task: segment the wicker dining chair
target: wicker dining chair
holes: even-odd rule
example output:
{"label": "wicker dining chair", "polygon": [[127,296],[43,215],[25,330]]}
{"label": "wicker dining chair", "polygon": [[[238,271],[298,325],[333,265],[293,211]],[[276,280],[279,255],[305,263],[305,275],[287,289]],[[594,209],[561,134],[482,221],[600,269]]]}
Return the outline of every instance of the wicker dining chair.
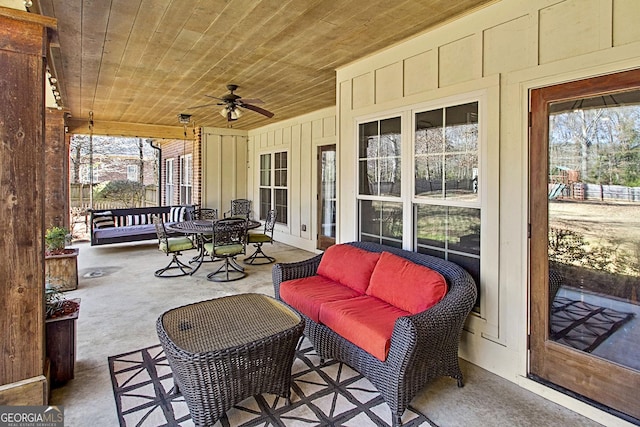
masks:
{"label": "wicker dining chair", "polygon": [[269,210],[266,217],[264,225],[264,233],[249,233],[247,237],[247,244],[251,244],[256,248],[252,255],[244,259],[244,264],[261,265],[275,262],[275,258],[269,256],[263,252],[262,247],[263,243],[273,243],[273,236],[277,215],[276,210]]}
{"label": "wicker dining chair", "polygon": [[[154,215],[153,220],[158,238],[159,250],[163,252],[168,256],[171,255],[172,259],[166,267],[155,271],[155,276],[163,278],[184,276],[191,273],[192,268],[178,259],[183,251],[197,248],[193,241],[187,237],[169,237],[166,230],[162,217],[159,215]],[[180,273],[166,273],[172,270],[180,270]]]}
{"label": "wicker dining chair", "polygon": [[213,236],[212,241],[204,244],[204,249],[211,257],[224,259],[224,263],[214,272],[207,275],[208,280],[219,282],[224,282],[238,280],[246,276],[245,269],[235,262],[235,257],[246,253],[247,220],[239,218],[225,218],[213,221]]}

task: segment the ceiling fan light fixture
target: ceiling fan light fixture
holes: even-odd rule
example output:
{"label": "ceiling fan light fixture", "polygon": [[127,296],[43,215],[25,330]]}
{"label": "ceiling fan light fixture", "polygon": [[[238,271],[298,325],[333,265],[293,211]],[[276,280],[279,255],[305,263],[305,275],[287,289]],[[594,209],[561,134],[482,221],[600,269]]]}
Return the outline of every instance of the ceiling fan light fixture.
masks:
{"label": "ceiling fan light fixture", "polygon": [[224,107],[220,112],[220,113],[223,117],[228,118],[230,117],[231,120],[236,120],[241,117],[242,113],[238,108],[235,108],[231,109],[228,107]]}

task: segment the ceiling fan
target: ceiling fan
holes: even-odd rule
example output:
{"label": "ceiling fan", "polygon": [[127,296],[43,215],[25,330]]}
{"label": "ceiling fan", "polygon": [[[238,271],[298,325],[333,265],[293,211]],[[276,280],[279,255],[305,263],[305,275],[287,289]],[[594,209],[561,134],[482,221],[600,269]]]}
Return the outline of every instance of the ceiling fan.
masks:
{"label": "ceiling fan", "polygon": [[242,109],[247,109],[258,113],[270,118],[274,117],[274,113],[252,104],[261,104],[264,102],[259,99],[244,99],[233,92],[239,87],[233,84],[228,84],[227,89],[231,92],[220,97],[216,97],[209,95],[204,95],[222,102],[206,104],[193,107],[191,108],[199,108],[214,105],[223,105],[224,107],[220,112],[221,115],[227,119],[227,121],[236,121],[242,114]]}

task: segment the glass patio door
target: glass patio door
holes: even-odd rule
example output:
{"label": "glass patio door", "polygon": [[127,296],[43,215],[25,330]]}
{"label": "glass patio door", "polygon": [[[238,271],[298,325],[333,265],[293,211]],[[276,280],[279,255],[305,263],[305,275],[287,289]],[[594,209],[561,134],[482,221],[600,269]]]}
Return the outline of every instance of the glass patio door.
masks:
{"label": "glass patio door", "polygon": [[640,213],[640,70],[532,90],[531,95],[530,164],[530,239],[531,317],[530,376],[591,403],[604,406],[619,416],[637,422],[640,418],[637,393],[640,388]]}
{"label": "glass patio door", "polygon": [[318,223],[317,249],[325,250],[330,246],[335,244],[336,230],[336,145],[318,146],[318,211],[317,213]]}

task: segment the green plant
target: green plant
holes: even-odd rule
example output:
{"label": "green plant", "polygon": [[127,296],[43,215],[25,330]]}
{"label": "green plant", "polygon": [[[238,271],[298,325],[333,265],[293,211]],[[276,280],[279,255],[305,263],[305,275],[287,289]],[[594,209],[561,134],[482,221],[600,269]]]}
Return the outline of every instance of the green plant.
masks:
{"label": "green plant", "polygon": [[45,300],[46,318],[49,319],[58,317],[73,313],[78,310],[79,304],[76,302],[65,298],[63,293],[55,286],[49,283],[45,284]]}
{"label": "green plant", "polygon": [[54,286],[47,284],[45,287],[45,297],[46,317],[51,318],[59,308],[64,300],[63,294]]}
{"label": "green plant", "polygon": [[129,207],[135,207],[140,205],[144,197],[144,185],[137,181],[121,180],[109,181],[99,192],[98,196],[107,200],[122,202]]}
{"label": "green plant", "polygon": [[67,228],[63,227],[54,226],[46,230],[45,237],[45,246],[48,253],[54,254],[62,252],[66,246],[67,241],[70,233]]}

